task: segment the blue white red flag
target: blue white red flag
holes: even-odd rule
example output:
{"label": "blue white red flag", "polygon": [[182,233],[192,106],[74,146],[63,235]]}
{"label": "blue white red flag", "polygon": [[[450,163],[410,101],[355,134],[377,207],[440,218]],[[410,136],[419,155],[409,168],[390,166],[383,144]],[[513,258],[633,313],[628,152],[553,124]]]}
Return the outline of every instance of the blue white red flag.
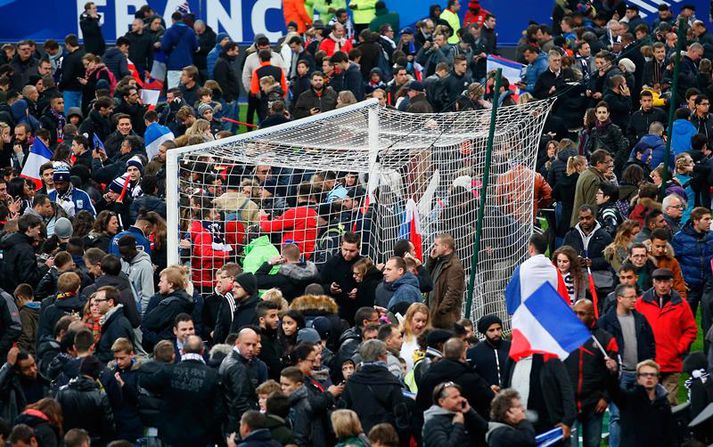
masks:
{"label": "blue white red flag", "polygon": [[173,140],[175,137],[171,130],[167,127],[156,123],[152,123],[147,128],[144,135],[144,138],[147,156],[149,161],[153,159],[159,152],[159,147],[164,141]]}
{"label": "blue white red flag", "polygon": [[520,305],[512,317],[512,331],[511,346],[509,355],[516,361],[534,354],[553,355],[562,360],[566,359],[570,353],[577,349],[592,337],[590,330],[582,323],[549,282],[545,282]]}
{"label": "blue white red flag", "polygon": [[40,167],[44,164],[50,162],[53,155],[51,150],[42,142],[40,138],[35,138],[30,150],[26,161],[21,173],[21,177],[33,180],[39,190],[42,186]]}
{"label": "blue white red flag", "polygon": [[105,148],[103,143],[96,133],[94,133],[92,138],[92,142],[93,144],[95,149],[99,149],[103,151],[105,151]]}
{"label": "blue white red flag", "polygon": [[536,290],[545,282],[549,283],[559,294],[566,304],[569,304],[569,296],[566,286],[562,277],[558,270],[546,256],[542,255],[535,255],[528,259],[516,268],[511,279],[506,286],[505,296],[508,314],[513,315],[518,307]]}
{"label": "blue white red flag", "polygon": [[415,248],[416,256],[419,260],[423,260],[422,245],[422,237],[417,203],[413,199],[409,199],[407,202],[399,232],[399,239],[406,239],[410,241]]}

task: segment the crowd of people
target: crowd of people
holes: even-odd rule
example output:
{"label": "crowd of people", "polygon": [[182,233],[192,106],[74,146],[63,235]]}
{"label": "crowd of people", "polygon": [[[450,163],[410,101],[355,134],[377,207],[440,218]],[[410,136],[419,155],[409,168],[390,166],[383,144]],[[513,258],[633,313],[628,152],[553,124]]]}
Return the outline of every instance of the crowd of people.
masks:
{"label": "crowd of people", "polygon": [[[427,17],[401,29],[399,15],[377,0],[283,1],[287,34],[274,46],[260,34],[242,56],[238,44],[186,11],[175,11],[168,26],[148,5],[138,9],[130,31],[107,47],[97,6],[89,1],[80,17],[83,43],[74,34],[39,45],[30,40],[2,46],[0,54],[0,224],[0,360],[0,442],[14,446],[358,446],[461,445],[535,446],[535,435],[559,428],[566,443],[576,426],[585,447],[601,445],[606,411],[610,446],[699,444],[712,441],[710,422],[688,431],[678,429],[672,410],[682,394],[690,398],[689,419],[696,416],[712,401],[713,329],[711,190],[713,183],[713,117],[708,113],[713,86],[713,38],[690,4],[676,11],[663,3],[653,24],[642,20],[635,2],[611,1],[555,1],[552,24],[528,24],[514,56],[525,65],[520,83],[504,80],[498,92],[486,56],[499,54],[495,16],[469,0],[464,20],[459,0],[431,6]],[[180,264],[168,264],[165,185],[167,151],[235,135],[240,97],[247,101],[247,125],[264,128],[374,98],[383,106],[414,114],[486,109],[557,97],[542,135],[535,173],[535,209],[550,222],[547,231],[529,238],[527,265],[558,273],[566,285],[569,303],[593,337],[563,360],[540,353],[515,361],[509,357],[508,324],[492,313],[471,321],[462,314],[465,279],[460,232],[436,234],[427,250],[401,238],[384,260],[370,259],[361,250],[371,229],[355,226],[329,237],[333,250],[319,246],[328,219],[347,219],[364,206],[365,187],[356,173],[220,164],[208,157],[197,160],[179,183],[187,200],[181,220]],[[154,107],[143,103],[142,92],[165,87],[165,98]],[[683,47],[676,92],[672,91],[676,45]],[[704,352],[689,352],[698,334],[704,335]],[[673,110],[676,120],[667,132],[667,111]]]}

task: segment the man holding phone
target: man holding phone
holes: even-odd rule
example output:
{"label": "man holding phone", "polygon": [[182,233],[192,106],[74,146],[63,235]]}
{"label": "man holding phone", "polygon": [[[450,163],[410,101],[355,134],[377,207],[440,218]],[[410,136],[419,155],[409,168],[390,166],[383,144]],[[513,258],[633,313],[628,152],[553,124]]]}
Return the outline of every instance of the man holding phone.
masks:
{"label": "man holding phone", "polygon": [[471,407],[468,401],[462,394],[463,390],[461,386],[452,382],[445,382],[436,386],[433,393],[433,405],[424,412],[423,443],[425,447],[441,445],[448,439],[448,445],[471,445],[473,439],[483,438],[488,429],[488,422]]}
{"label": "man holding phone", "polygon": [[325,85],[325,78],[323,73],[319,71],[314,71],[311,76],[311,85],[310,89],[303,92],[296,101],[294,115],[296,119],[317,114],[323,111],[328,111],[336,108],[337,100],[337,93],[330,87]]}

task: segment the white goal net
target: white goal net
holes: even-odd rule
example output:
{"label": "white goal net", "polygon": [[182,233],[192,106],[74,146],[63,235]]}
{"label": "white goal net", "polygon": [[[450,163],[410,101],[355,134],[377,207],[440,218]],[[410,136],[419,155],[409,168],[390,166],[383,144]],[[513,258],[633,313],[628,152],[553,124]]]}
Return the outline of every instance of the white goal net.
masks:
{"label": "white goal net", "polygon": [[[181,229],[168,232],[169,263],[189,263],[195,277],[209,278],[223,262],[242,260],[245,245],[264,235],[275,246],[294,241],[309,259],[319,264],[338,251],[340,237],[346,230],[360,234],[363,254],[379,264],[392,255],[394,243],[417,229],[422,241],[420,250],[426,258],[437,234],[448,233],[455,237],[457,252],[469,276],[485,165],[491,110],[435,114],[412,114],[381,108],[374,99],[293,122],[196,146],[171,150],[167,154],[168,229]],[[525,257],[527,241],[533,230],[533,199],[534,171],[539,140],[552,101],[541,101],[498,109],[478,262],[471,318],[497,312],[506,321],[503,290],[514,269]],[[418,224],[409,226],[412,215]]]}

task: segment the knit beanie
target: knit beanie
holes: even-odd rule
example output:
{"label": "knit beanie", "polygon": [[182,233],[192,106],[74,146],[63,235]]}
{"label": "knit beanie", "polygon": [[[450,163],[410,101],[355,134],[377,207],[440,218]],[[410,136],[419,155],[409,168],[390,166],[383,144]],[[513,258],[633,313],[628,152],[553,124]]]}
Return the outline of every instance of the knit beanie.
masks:
{"label": "knit beanie", "polygon": [[144,167],[142,162],[140,158],[137,156],[133,156],[126,162],[127,168],[132,166],[137,168],[143,174]]}
{"label": "knit beanie", "polygon": [[253,273],[245,272],[238,275],[234,280],[245,290],[247,294],[252,296],[256,294],[258,290],[257,280]]}
{"label": "knit beanie", "polygon": [[60,239],[68,239],[72,237],[73,231],[73,227],[71,221],[64,217],[62,217],[56,220],[54,230],[54,234]]}
{"label": "knit beanie", "polygon": [[197,109],[198,113],[198,114],[202,118],[205,111],[209,110],[213,111],[213,107],[209,104],[203,103],[199,105]]}
{"label": "knit beanie", "polygon": [[492,324],[499,323],[502,327],[502,320],[498,316],[493,314],[489,314],[484,316],[480,318],[477,324],[477,329],[481,334],[485,334]]}
{"label": "knit beanie", "polygon": [[69,166],[63,163],[58,163],[54,165],[53,181],[59,181],[70,182],[70,171]]}

